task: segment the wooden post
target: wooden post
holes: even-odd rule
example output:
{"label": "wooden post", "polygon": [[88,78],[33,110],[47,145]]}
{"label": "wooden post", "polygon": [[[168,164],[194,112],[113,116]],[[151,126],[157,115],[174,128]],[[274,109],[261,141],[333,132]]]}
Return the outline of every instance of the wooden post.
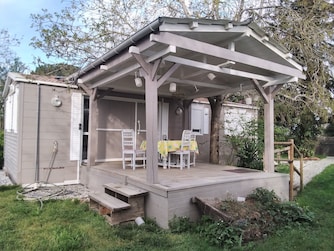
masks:
{"label": "wooden post", "polygon": [[300,191],[303,191],[303,156],[301,153],[300,158]]}
{"label": "wooden post", "polygon": [[[88,166],[94,166],[95,164],[97,152],[97,136],[98,138],[97,132],[98,110],[97,105],[97,101],[95,97],[95,95],[90,95],[89,102],[89,127],[88,148]],[[96,93],[96,89],[95,92],[93,93]]]}
{"label": "wooden post", "polygon": [[274,101],[272,93],[268,93],[267,95],[268,99],[268,103],[265,103],[264,108],[264,131],[265,137],[264,142],[265,146],[264,159],[264,171],[273,173],[274,171],[275,173],[274,160],[274,154],[275,156],[274,149]]}
{"label": "wooden post", "polygon": [[146,149],[147,157],[146,179],[149,184],[153,184],[158,183],[158,152],[157,148],[158,136],[158,125],[157,121],[158,113],[158,103],[157,86],[157,82],[151,78],[151,75],[145,75],[145,97],[146,105],[145,103],[146,115],[146,128],[147,132],[146,133],[147,147]]}
{"label": "wooden post", "polygon": [[289,156],[290,173],[289,190],[289,200],[292,201],[293,199],[293,186],[294,166],[293,162],[294,160],[294,141],[295,140],[291,139],[288,141],[292,144],[290,144]]}

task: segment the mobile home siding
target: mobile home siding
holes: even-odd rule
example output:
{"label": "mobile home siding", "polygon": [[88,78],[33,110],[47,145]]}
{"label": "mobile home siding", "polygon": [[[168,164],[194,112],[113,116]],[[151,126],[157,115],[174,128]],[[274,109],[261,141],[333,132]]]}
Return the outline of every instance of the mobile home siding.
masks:
{"label": "mobile home siding", "polygon": [[20,175],[20,170],[18,166],[18,135],[17,133],[7,132],[5,130],[4,137],[4,143],[5,141],[4,148],[4,165],[5,169],[11,178],[14,182],[18,182],[18,179]]}
{"label": "mobile home siding", "polygon": [[[38,181],[54,183],[60,183],[77,180],[77,161],[70,161],[70,142],[71,120],[71,93],[76,90],[62,87],[45,85],[40,85],[33,83],[18,83],[20,90],[18,120],[18,132],[15,136],[13,133],[5,132],[5,165],[6,169],[12,177],[13,181],[20,184],[30,184],[36,182],[36,170],[39,170],[38,175]],[[61,106],[56,107],[51,104],[51,99],[57,95],[62,102]],[[40,89],[40,106],[39,133],[38,131],[38,89]],[[39,150],[39,156],[37,153],[37,147]]]}
{"label": "mobile home siding", "polygon": [[[40,181],[45,181],[50,171],[49,182],[63,182],[66,180],[76,180],[76,161],[70,161],[69,155],[71,119],[71,90],[59,87],[41,85],[25,84],[24,99],[25,104],[22,116],[24,122],[22,130],[22,162],[21,164],[24,168],[23,172],[26,178],[22,178],[22,183],[26,183],[30,182],[35,172],[35,164],[37,143],[39,145],[39,159]],[[40,88],[40,119],[39,142],[37,142],[38,88]],[[62,102],[61,107],[55,107],[51,105],[51,100],[56,94]],[[55,154],[54,163],[50,162]],[[58,147],[54,153],[54,145]],[[54,169],[50,170],[51,164]]]}

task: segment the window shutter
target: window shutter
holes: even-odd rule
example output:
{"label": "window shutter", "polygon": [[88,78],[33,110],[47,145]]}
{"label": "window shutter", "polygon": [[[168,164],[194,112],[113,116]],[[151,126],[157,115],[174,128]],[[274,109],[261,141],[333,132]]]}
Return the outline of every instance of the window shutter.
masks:
{"label": "window shutter", "polygon": [[82,136],[81,135],[80,124],[82,124],[82,109],[83,101],[82,94],[80,93],[72,93],[71,102],[71,128],[70,149],[70,160],[78,160],[80,159],[81,147],[81,140]]}

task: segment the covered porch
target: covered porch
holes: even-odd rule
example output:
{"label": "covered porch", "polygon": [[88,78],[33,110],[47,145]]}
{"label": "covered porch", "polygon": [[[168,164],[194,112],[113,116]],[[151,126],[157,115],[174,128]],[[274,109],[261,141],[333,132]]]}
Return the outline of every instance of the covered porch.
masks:
{"label": "covered porch", "polygon": [[[234,22],[227,20],[182,19],[163,17],[152,22],[105,55],[70,77],[80,87],[89,95],[89,130],[87,162],[82,168],[81,181],[93,189],[103,189],[103,183],[114,182],[134,186],[150,192],[145,200],[145,215],[151,218],[156,218],[160,225],[166,227],[169,221],[174,215],[195,218],[199,216],[196,208],[191,202],[191,198],[195,196],[217,197],[222,198],[230,194],[234,196],[244,196],[257,187],[265,187],[276,192],[281,198],[288,198],[288,175],[274,173],[274,98],[277,91],[284,85],[305,77],[302,72],[302,67],[292,59],[292,55],[284,48],[274,41],[255,24],[248,20],[244,22]],[[180,101],[184,109],[181,116],[173,111],[167,113],[169,120],[167,127],[171,134],[184,129],[191,129],[189,106],[194,99],[233,94],[241,91],[255,90],[264,102],[265,136],[264,172],[254,171],[235,171],[235,167],[199,163],[187,170],[169,169],[165,170],[158,166],[158,148],[157,143],[161,138],[159,107],[163,110],[163,104],[167,103],[171,106]],[[146,148],[147,158],[146,169],[124,170],[115,162],[99,161],[99,154],[119,146],[120,142],[118,136],[108,138],[99,136],[101,124],[115,123],[119,125],[119,130],[129,127],[140,133],[145,131]],[[125,98],[132,98],[135,102],[135,111],[143,111],[144,116],[140,121],[135,117],[134,123],[124,123],[125,119],[118,119],[127,115],[127,104],[119,105],[114,102],[123,102]],[[116,107],[122,111],[111,112]],[[118,117],[113,116],[118,112]]]}
{"label": "covered porch", "polygon": [[[209,20],[183,19],[162,17],[152,22],[115,48],[71,77],[89,96],[89,117],[88,166],[95,166],[98,153],[102,151],[98,131],[100,127],[101,115],[101,105],[98,101],[104,98],[119,98],[125,95],[140,99],[145,105],[145,136],[147,143],[147,164],[146,181],[150,184],[157,184],[162,181],[158,176],[158,156],[157,143],[160,138],[158,127],[158,117],[159,101],[167,100],[171,103],[176,100],[181,100],[184,105],[189,105],[193,99],[203,97],[232,94],[244,90],[255,89],[264,102],[265,134],[264,170],[268,172],[274,172],[274,97],[277,91],[284,85],[305,77],[302,72],[302,67],[292,59],[292,55],[284,48],[274,41],[255,24],[249,20],[239,23],[226,20]],[[185,111],[178,125],[184,129],[189,129],[190,113]],[[168,125],[171,132],[175,130],[175,126]],[[170,112],[168,116],[172,118],[175,114]]]}

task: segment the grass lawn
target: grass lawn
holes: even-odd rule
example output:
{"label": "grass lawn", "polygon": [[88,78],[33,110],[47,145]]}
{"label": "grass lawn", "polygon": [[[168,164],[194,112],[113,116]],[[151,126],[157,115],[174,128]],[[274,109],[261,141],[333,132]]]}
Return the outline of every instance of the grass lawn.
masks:
{"label": "grass lawn", "polygon": [[[0,186],[0,250],[18,251],[23,250],[104,250],[195,250],[224,250],[223,248],[210,245],[197,231],[175,232],[158,228],[153,221],[146,220],[146,224],[139,226],[132,224],[112,227],[106,223],[102,217],[89,210],[87,205],[75,200],[55,201],[44,202],[44,206],[40,210],[40,204],[36,202],[22,201],[16,199],[16,192],[20,187],[8,186]],[[243,247],[236,247],[229,250],[334,250],[334,165],[330,165],[324,172],[313,179],[305,188],[303,193],[298,196],[296,200],[300,205],[308,207],[315,215],[315,223],[310,226],[299,226],[278,231],[275,235],[267,238],[263,241],[249,244]]]}
{"label": "grass lawn", "polygon": [[252,249],[257,251],[266,250],[298,250],[327,251],[334,250],[334,165],[329,165],[322,173],[315,177],[313,179],[310,183],[308,183],[303,192],[297,196],[296,200],[299,205],[308,207],[315,215],[316,222],[313,226],[288,229],[281,231],[262,242],[258,242]]}

